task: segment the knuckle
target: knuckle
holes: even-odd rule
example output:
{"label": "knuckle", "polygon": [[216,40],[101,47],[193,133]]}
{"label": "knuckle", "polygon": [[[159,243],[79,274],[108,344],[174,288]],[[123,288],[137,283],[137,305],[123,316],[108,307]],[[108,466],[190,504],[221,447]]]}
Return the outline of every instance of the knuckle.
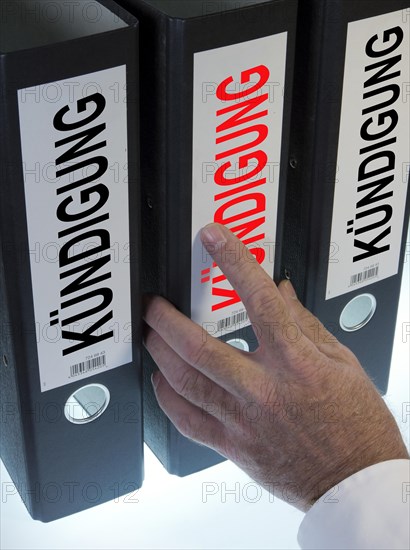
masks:
{"label": "knuckle", "polygon": [[190,365],[195,367],[199,365],[205,366],[210,363],[213,353],[208,341],[202,341],[199,345],[195,342],[189,344],[187,351],[187,359]]}
{"label": "knuckle", "polygon": [[192,395],[198,388],[199,377],[199,373],[194,372],[186,370],[181,375],[175,382],[175,388],[178,394],[184,397],[188,397]]}
{"label": "knuckle", "polygon": [[239,242],[230,242],[228,241],[222,245],[221,252],[221,258],[224,263],[236,266],[241,270],[244,265],[244,246]]}
{"label": "knuckle", "polygon": [[149,310],[150,316],[149,314],[150,325],[154,327],[159,329],[164,323],[165,315],[166,311],[163,304],[162,300],[154,299],[151,304]]}
{"label": "knuckle", "polygon": [[181,414],[177,419],[175,424],[179,432],[184,436],[190,439],[199,443],[203,443],[208,442],[209,438],[205,436],[203,424],[195,421],[191,415],[185,414]]}
{"label": "knuckle", "polygon": [[298,313],[297,320],[303,325],[315,327],[318,332],[322,332],[324,329],[323,324],[306,309],[302,306]]}
{"label": "knuckle", "polygon": [[152,329],[151,329],[146,332],[144,339],[144,343],[146,348],[150,351],[154,350],[158,347],[160,339],[159,335]]}
{"label": "knuckle", "polygon": [[335,352],[335,356],[337,357],[337,361],[345,365],[351,365],[352,367],[362,369],[361,365],[357,357],[351,350],[341,343],[337,342],[334,346]]}
{"label": "knuckle", "polygon": [[207,436],[206,441],[203,439],[201,442],[205,444],[218,452],[222,455],[227,458],[228,456],[227,452],[228,444],[227,439],[224,427],[218,426],[211,430]]}
{"label": "knuckle", "polygon": [[252,310],[257,311],[259,315],[264,316],[271,313],[274,308],[275,311],[279,311],[283,310],[283,305],[279,302],[278,297],[273,294],[270,287],[269,289],[266,284],[258,287],[252,292],[251,292],[247,300],[247,304]]}
{"label": "knuckle", "polygon": [[276,385],[269,381],[265,381],[261,384],[259,393],[260,397],[260,402],[266,404],[275,403],[278,397],[278,393]]}
{"label": "knuckle", "polygon": [[195,434],[197,430],[193,428],[192,422],[190,416],[186,414],[181,415],[176,419],[175,424],[178,430],[182,435],[191,439],[195,439]]}
{"label": "knuckle", "polygon": [[304,367],[307,368],[311,366],[314,367],[318,365],[321,355],[318,349],[315,345],[308,341],[303,341],[294,346],[293,347],[289,346],[287,355],[289,360],[292,362],[294,367],[299,369]]}
{"label": "knuckle", "polygon": [[183,414],[177,420],[176,425],[180,433],[184,436],[200,444],[205,445],[217,451],[224,456],[228,458],[227,445],[224,429],[220,426],[207,426],[207,424],[203,422],[199,423],[194,421],[191,416]]}

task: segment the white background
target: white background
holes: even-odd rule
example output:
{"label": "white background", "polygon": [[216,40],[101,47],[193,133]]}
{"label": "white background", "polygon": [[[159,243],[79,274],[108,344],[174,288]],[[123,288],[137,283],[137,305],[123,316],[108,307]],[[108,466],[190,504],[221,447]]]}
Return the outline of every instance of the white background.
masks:
{"label": "white background", "polygon": [[[303,514],[297,510],[277,499],[272,502],[266,491],[258,495],[256,484],[232,464],[227,462],[183,479],[169,475],[147,448],[145,468],[145,481],[142,489],[133,498],[135,502],[111,502],[73,516],[48,524],[32,521],[18,495],[5,498],[4,489],[11,481],[1,462],[0,473],[2,496],[0,506],[0,546],[1,550],[62,549],[205,549],[297,549],[296,533]],[[389,388],[386,399],[394,413],[408,445],[410,418],[402,420],[402,405],[410,401],[409,358],[410,334],[405,338],[406,327],[410,320],[410,299],[409,295],[410,277],[410,253],[405,266]],[[218,488],[218,493],[204,501],[205,483],[213,483],[212,488]],[[225,494],[225,503],[222,495],[222,483],[231,490],[239,483],[239,499],[233,494]]]}

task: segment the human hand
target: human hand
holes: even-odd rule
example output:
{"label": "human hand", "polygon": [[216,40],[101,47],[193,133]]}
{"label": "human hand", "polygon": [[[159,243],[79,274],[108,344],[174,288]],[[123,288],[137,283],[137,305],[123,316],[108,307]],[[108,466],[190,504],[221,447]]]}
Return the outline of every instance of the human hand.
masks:
{"label": "human hand", "polygon": [[304,511],[326,491],[357,471],[376,463],[409,456],[393,417],[381,397],[352,352],[338,342],[298,300],[290,282],[285,280],[277,287],[248,251],[227,228],[213,223],[202,230],[202,242],[241,297],[258,337],[259,347],[254,353],[243,352],[209,336],[200,326],[192,322],[161,297],[149,297],[144,318],[148,326],[144,343],[161,371],[153,375],[154,388],[160,406],[182,434],[217,451],[235,463],[268,490]]}

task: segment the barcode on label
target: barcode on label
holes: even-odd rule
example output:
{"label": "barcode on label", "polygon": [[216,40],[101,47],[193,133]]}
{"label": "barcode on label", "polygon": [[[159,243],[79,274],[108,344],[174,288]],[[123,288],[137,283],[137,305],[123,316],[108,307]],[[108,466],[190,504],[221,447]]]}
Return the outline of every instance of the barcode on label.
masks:
{"label": "barcode on label", "polygon": [[84,361],[73,365],[70,367],[70,371],[71,377],[75,376],[106,366],[106,358],[105,354],[89,360]]}
{"label": "barcode on label", "polygon": [[350,281],[350,286],[353,286],[357,284],[361,283],[378,276],[379,268],[379,266],[376,266],[369,269],[363,271],[357,274],[351,276]]}
{"label": "barcode on label", "polygon": [[248,315],[246,311],[242,311],[244,312],[239,313],[218,321],[217,324],[217,330],[218,332],[223,330],[226,329],[232,328],[234,325],[242,323],[248,320]]}

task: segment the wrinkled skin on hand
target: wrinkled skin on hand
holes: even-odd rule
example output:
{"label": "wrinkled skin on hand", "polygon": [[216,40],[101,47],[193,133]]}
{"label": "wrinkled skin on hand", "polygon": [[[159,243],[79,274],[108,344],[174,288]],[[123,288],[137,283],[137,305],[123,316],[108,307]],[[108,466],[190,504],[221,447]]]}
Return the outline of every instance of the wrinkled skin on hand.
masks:
{"label": "wrinkled skin on hand", "polygon": [[202,242],[241,297],[258,338],[259,348],[253,353],[243,352],[209,336],[200,326],[192,322],[161,297],[148,297],[144,317],[147,325],[145,344],[159,368],[152,378],[159,405],[182,434],[217,451],[235,463],[264,487],[303,511],[328,490],[350,475],[370,465],[390,459],[409,458],[397,425],[381,397],[353,354],[330,334],[318,320],[299,303],[290,281],[284,281],[277,287],[244,246],[227,228],[212,223],[201,232]]}

